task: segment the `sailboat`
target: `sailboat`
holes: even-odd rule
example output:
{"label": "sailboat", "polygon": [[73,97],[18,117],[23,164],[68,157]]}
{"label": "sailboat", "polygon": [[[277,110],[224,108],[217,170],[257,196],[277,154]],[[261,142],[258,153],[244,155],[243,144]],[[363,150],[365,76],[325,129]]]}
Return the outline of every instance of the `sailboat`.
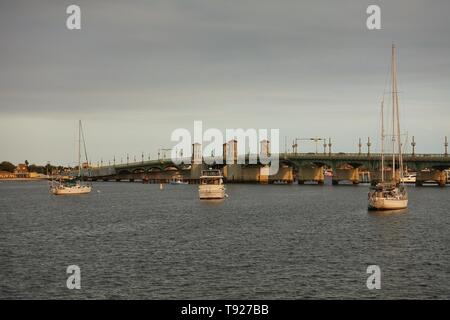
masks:
{"label": "sailboat", "polygon": [[[408,204],[408,196],[407,191],[404,185],[404,173],[402,153],[401,147],[402,147],[400,132],[399,109],[398,102],[397,83],[396,51],[394,45],[392,45],[392,63],[391,68],[392,90],[392,167],[390,180],[387,180],[385,176],[384,141],[385,136],[384,131],[384,97],[381,106],[381,182],[377,183],[369,192],[368,197],[368,208],[371,210],[394,210],[407,208]],[[398,163],[398,170],[396,170],[396,160]],[[399,176],[397,178],[397,171]]]}
{"label": "sailboat", "polygon": [[86,163],[89,164],[87,156],[86,146],[84,138],[84,134],[82,126],[81,120],[79,121],[78,132],[78,176],[73,179],[66,181],[60,181],[55,184],[53,180],[50,190],[55,195],[73,195],[86,194],[91,192],[92,186],[83,184],[82,180],[81,167],[82,169],[81,160],[81,143],[83,140],[84,155],[85,153]]}

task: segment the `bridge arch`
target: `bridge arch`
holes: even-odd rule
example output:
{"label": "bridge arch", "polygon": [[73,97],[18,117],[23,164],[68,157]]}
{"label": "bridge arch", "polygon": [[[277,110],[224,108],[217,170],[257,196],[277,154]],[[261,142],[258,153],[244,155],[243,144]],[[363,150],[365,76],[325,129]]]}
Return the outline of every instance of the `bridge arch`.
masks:
{"label": "bridge arch", "polygon": [[348,161],[339,161],[334,164],[335,168],[341,168],[356,169],[364,166],[364,164],[360,162]]}
{"label": "bridge arch", "polygon": [[168,165],[164,167],[164,171],[177,171],[180,169],[177,166],[173,165]]}
{"label": "bridge arch", "polygon": [[332,167],[333,165],[334,164],[330,161],[322,160],[309,160],[295,161],[283,160],[284,163],[287,163],[295,169],[297,169],[301,167],[324,167],[324,166],[328,167]]}
{"label": "bridge arch", "polygon": [[179,167],[180,170],[190,170],[192,168],[191,164],[181,164]]}
{"label": "bridge arch", "polygon": [[434,165],[430,167],[433,169],[442,171],[445,170],[450,169],[450,164],[434,164]]}

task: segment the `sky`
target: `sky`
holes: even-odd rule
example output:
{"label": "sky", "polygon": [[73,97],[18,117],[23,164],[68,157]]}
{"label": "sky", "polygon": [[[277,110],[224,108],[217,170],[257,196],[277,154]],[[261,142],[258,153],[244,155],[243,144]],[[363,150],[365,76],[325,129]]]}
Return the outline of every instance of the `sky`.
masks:
{"label": "sky", "polygon": [[[335,152],[357,152],[358,138],[371,137],[374,149],[378,148],[380,102],[382,98],[390,65],[391,43],[398,47],[398,82],[402,132],[415,137],[418,153],[443,153],[444,136],[450,136],[450,19],[450,2],[446,0],[423,1],[413,0],[383,1],[345,0],[341,1],[261,0],[246,0],[58,1],[0,1],[0,161],[40,163],[75,164],[77,148],[77,121],[83,121],[89,156],[92,162],[126,159],[126,154],[140,159],[142,153],[154,159],[159,148],[171,148],[177,143],[169,141],[172,131],[178,128],[193,129],[193,120],[202,120],[204,128],[251,128],[280,129],[280,145],[283,152],[285,136],[290,146],[293,138],[331,137]],[[66,9],[72,3],[81,7],[81,30],[68,30]],[[366,9],[372,3],[381,7],[381,30],[368,30]],[[315,151],[314,143],[300,141],[300,151]]]}

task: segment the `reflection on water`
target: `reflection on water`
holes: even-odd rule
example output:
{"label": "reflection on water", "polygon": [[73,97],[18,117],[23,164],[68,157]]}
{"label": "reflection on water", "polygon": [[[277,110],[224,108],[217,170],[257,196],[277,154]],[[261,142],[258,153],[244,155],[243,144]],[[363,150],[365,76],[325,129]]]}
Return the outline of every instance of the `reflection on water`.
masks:
{"label": "reflection on water", "polygon": [[[51,197],[45,183],[22,183],[10,182],[0,184],[0,298],[121,298],[184,299],[221,298],[225,299],[332,298],[450,298],[449,266],[450,258],[450,188],[409,188],[409,208],[404,212],[367,211],[368,186],[264,185],[227,185],[228,199],[212,201],[199,201],[197,185],[169,186],[159,191],[159,185],[134,183],[95,183],[92,194],[79,197]],[[380,265],[382,273],[382,290],[371,291],[366,288],[366,267],[372,264]],[[66,288],[66,267],[72,264],[80,265],[82,277],[82,289],[75,292]]]}
{"label": "reflection on water", "polygon": [[374,215],[372,216],[386,217],[390,217],[392,216],[405,214],[408,212],[408,208],[404,208],[406,209],[390,210],[368,210],[369,214]]}
{"label": "reflection on water", "polygon": [[226,199],[199,199],[199,200],[203,205],[212,206],[218,206],[222,204],[225,200]]}

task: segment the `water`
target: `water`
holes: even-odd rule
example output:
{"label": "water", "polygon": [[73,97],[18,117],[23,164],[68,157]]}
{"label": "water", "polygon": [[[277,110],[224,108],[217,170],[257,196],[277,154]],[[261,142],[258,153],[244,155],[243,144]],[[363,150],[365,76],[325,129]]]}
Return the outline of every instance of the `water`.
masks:
{"label": "water", "polygon": [[[396,214],[370,213],[366,210],[368,186],[227,185],[228,199],[216,202],[200,201],[197,197],[197,185],[168,185],[161,191],[158,185],[146,185],[138,183],[95,183],[93,193],[83,196],[58,197],[49,195],[46,183],[0,182],[0,298],[25,298],[210,299],[390,298],[450,298],[450,188],[424,187],[409,187],[410,204],[407,212]],[[381,290],[368,290],[366,286],[366,267],[373,264],[379,265],[382,271]],[[66,286],[66,267],[73,264],[81,268],[81,290],[69,290]]]}

